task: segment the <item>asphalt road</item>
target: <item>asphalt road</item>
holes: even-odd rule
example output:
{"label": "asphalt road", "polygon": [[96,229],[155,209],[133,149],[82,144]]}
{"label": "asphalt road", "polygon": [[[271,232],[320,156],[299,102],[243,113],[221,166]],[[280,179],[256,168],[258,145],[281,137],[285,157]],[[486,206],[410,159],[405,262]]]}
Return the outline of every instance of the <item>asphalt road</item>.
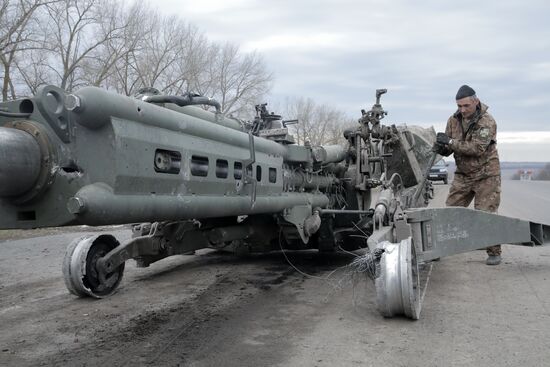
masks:
{"label": "asphalt road", "polygon": [[[129,262],[120,290],[110,298],[102,300],[80,299],[67,293],[61,275],[61,262],[66,245],[79,233],[56,233],[46,236],[0,242],[0,366],[60,365],[79,366],[169,365],[197,366],[544,366],[550,361],[550,248],[531,248],[504,246],[504,262],[495,268],[484,265],[485,254],[482,250],[445,258],[433,265],[424,299],[421,320],[413,321],[404,318],[384,319],[376,311],[373,285],[369,282],[353,280],[343,268],[353,258],[348,255],[322,255],[312,252],[289,254],[290,262],[310,277],[301,275],[278,253],[239,259],[219,252],[203,251],[194,256],[179,256],[164,260],[146,269],[137,269]],[[500,214],[550,223],[550,182],[504,181]],[[436,185],[435,207],[443,204],[447,185]],[[129,230],[114,228],[111,232],[121,239],[129,237]]]}

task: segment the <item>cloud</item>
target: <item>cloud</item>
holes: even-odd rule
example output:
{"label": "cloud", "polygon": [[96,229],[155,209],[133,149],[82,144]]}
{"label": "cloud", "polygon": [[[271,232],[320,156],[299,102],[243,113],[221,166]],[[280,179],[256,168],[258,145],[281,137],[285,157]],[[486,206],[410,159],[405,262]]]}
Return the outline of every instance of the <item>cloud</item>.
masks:
{"label": "cloud", "polygon": [[550,62],[541,62],[539,63],[535,63],[531,65],[526,69],[525,73],[526,77],[534,81],[546,81],[546,82],[550,81]]}
{"label": "cloud", "polygon": [[549,155],[550,157],[550,150],[547,144],[503,144],[498,147],[500,162],[550,162]]}
{"label": "cloud", "polygon": [[522,99],[516,103],[520,107],[537,107],[539,106],[547,108],[550,106],[550,94],[541,94],[543,95],[532,96],[527,98]]}
{"label": "cloud", "polygon": [[209,16],[237,9],[242,9],[250,6],[254,4],[254,1],[248,0],[220,0],[198,1],[184,1],[172,0],[164,1],[160,0],[157,5],[169,5],[165,8],[172,10],[179,8],[185,10],[179,14],[199,16]]}
{"label": "cloud", "polygon": [[[505,131],[503,132],[497,132],[497,140],[499,144],[548,144],[550,149],[550,131],[527,131],[515,132]],[[548,160],[550,160],[550,155],[548,155]]]}
{"label": "cloud", "polygon": [[504,131],[497,134],[497,145],[501,162],[502,161],[521,161],[544,162],[550,162],[550,131],[524,131],[518,132]]}
{"label": "cloud", "polygon": [[330,103],[356,118],[361,108],[371,108],[375,88],[389,88],[389,93],[381,100],[390,113],[387,120],[411,123],[435,121],[442,125],[454,110],[454,95],[459,86],[466,83],[474,87],[483,101],[489,104],[501,130],[550,131],[548,120],[550,66],[549,25],[550,2],[543,0],[531,0],[528,6],[516,0],[443,2],[438,0],[425,0],[421,2],[370,0],[300,0],[214,0],[209,2],[157,0],[153,5],[165,11],[178,14],[201,28],[212,41],[240,43],[243,51],[258,50],[264,55],[269,68],[275,72],[275,82],[270,102],[288,96],[311,97],[319,103]]}
{"label": "cloud", "polygon": [[243,49],[250,51],[256,50],[260,51],[286,50],[288,52],[293,52],[293,49],[299,49],[301,54],[309,50],[330,49],[338,46],[342,41],[344,37],[342,34],[332,33],[317,33],[303,34],[287,33],[285,34],[281,34],[271,35],[267,37],[253,41],[248,42],[243,45]]}

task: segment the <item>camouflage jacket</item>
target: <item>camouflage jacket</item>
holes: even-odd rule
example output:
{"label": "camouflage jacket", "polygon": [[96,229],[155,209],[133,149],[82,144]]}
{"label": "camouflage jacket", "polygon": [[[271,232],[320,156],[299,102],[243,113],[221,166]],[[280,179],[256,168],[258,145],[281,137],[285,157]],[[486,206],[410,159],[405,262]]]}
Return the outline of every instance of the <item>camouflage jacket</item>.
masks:
{"label": "camouflage jacket", "polygon": [[456,165],[456,174],[462,174],[473,179],[481,179],[500,175],[500,167],[498,153],[496,145],[496,137],[497,127],[494,119],[487,111],[488,107],[481,102],[475,114],[466,130],[463,129],[462,116],[458,111],[451,116],[448,120],[446,128],[446,134],[453,140],[444,155],[454,154]]}

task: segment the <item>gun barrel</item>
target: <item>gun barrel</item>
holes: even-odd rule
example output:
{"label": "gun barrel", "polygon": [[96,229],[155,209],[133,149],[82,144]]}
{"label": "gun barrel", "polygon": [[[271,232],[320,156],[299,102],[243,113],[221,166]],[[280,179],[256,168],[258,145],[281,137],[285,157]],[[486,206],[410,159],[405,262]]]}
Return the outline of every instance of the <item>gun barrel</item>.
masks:
{"label": "gun barrel", "polygon": [[32,135],[22,130],[12,128],[0,127],[0,197],[14,197],[22,194],[31,189],[37,180],[40,172],[41,164],[41,154],[39,145]]}

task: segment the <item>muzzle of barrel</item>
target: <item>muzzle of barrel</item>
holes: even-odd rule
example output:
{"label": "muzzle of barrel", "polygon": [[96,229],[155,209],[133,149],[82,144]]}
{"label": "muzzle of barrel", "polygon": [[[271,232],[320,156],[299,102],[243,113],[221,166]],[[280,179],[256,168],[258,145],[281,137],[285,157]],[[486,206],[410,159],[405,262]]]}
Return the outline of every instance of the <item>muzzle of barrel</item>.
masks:
{"label": "muzzle of barrel", "polygon": [[0,198],[17,197],[32,189],[40,176],[42,155],[39,144],[35,138],[28,132],[14,128],[0,127]]}

